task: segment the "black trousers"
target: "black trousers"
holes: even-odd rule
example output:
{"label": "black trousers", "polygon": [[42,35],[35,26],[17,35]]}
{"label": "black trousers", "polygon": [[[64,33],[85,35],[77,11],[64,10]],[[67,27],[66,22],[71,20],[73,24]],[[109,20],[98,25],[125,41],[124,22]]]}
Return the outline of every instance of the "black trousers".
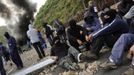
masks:
{"label": "black trousers", "polygon": [[2,57],[0,55],[0,75],[6,75],[6,72],[3,65]]}
{"label": "black trousers", "polygon": [[40,59],[46,56],[45,55],[45,54],[40,42],[37,42],[32,44],[38,54],[38,55]]}
{"label": "black trousers", "polygon": [[13,62],[14,62],[18,69],[19,68],[23,68],[23,63],[17,49],[17,47],[14,47],[14,48],[10,53],[11,58]]}
{"label": "black trousers", "polygon": [[104,36],[98,37],[93,40],[91,44],[91,52],[92,52],[99,56],[99,53],[102,48],[104,45],[105,44],[110,48],[112,48],[115,43],[119,37],[120,36],[107,35],[109,36]]}

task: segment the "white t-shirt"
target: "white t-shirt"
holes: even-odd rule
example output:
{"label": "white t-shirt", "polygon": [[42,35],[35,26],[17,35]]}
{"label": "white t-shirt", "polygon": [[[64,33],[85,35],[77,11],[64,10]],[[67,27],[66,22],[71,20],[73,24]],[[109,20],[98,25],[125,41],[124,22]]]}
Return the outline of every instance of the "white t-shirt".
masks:
{"label": "white t-shirt", "polygon": [[39,39],[37,30],[33,28],[33,27],[30,23],[29,28],[28,32],[27,30],[27,35],[30,40],[31,43],[35,43],[41,41]]}

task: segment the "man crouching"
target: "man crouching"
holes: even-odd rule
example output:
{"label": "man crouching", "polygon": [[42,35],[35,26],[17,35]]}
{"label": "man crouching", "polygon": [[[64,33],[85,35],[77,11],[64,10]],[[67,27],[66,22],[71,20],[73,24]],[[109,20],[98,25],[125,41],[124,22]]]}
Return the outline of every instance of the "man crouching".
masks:
{"label": "man crouching", "polygon": [[80,61],[79,56],[82,54],[80,53],[79,52],[79,51],[75,49],[75,48],[64,43],[61,43],[59,38],[57,37],[55,37],[53,43],[54,44],[51,49],[51,55],[53,56],[57,56],[58,57],[57,61],[59,62],[57,62],[59,66],[68,70],[78,70],[79,68],[78,64],[76,63]]}

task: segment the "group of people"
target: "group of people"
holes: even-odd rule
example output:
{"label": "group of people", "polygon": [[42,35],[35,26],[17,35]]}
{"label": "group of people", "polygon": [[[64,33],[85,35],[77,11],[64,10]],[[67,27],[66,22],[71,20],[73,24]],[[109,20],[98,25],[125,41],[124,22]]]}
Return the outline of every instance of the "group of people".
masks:
{"label": "group of people", "polygon": [[[101,10],[101,14],[99,15],[96,7],[93,3],[93,1],[89,1],[89,7],[85,10],[84,17],[84,23],[82,26],[77,24],[76,20],[72,18],[68,21],[68,26],[66,29],[63,24],[59,19],[54,19],[54,23],[56,30],[54,31],[51,26],[46,23],[48,22],[43,22],[43,26],[42,27],[44,28],[47,39],[51,46],[51,54],[52,56],[56,56],[58,57],[57,62],[58,65],[66,69],[70,70],[75,70],[79,69],[79,67],[77,63],[80,62],[88,60],[96,60],[100,58],[100,52],[103,47],[106,46],[112,49],[111,54],[108,61],[106,61],[104,66],[99,66],[105,69],[115,69],[120,65],[123,63],[123,55],[126,50],[128,50],[128,58],[132,60],[132,65],[129,70],[128,68],[129,72],[130,73],[134,74],[134,1],[132,0],[122,0],[119,4],[117,10],[113,9],[112,9],[108,6],[104,5],[103,9]],[[32,44],[36,51],[40,59],[41,59],[46,56],[44,50],[43,51],[44,46],[46,48],[47,46],[45,41],[42,36],[41,32],[35,28],[33,24],[29,24],[29,28],[27,32],[27,35],[30,40],[31,45]],[[9,51],[9,56],[10,54],[12,60],[16,65],[19,68],[23,68],[23,64],[16,47],[16,40],[7,32],[4,34],[8,41]],[[0,71],[2,75],[6,74],[2,64],[2,59],[0,56]],[[0,49],[2,52],[3,48],[0,43]],[[102,24],[100,21],[101,18]],[[55,34],[54,36],[54,32],[56,32]]]}
{"label": "group of people", "polygon": [[[0,44],[0,74],[2,75],[6,75],[6,72],[3,65],[5,63],[3,62],[4,60],[6,64],[6,62],[11,61],[16,65],[17,69],[22,69],[23,67],[23,63],[18,51],[19,50],[18,45],[15,38],[12,36],[7,32],[5,32],[4,35],[7,40],[8,46],[10,48],[6,49],[6,48],[2,43],[1,41]],[[34,28],[33,25],[30,24],[29,26],[29,30],[27,32],[27,37],[28,37],[30,41],[30,45],[34,45],[33,46],[35,49],[40,59],[43,59],[41,58],[45,57],[45,53],[43,49],[47,48],[46,42],[42,35],[40,31]],[[9,64],[12,66],[12,63]]]}
{"label": "group of people", "polygon": [[[101,15],[97,15],[96,12],[91,12],[90,10],[91,8],[86,10],[84,14],[84,22],[83,26],[78,25],[75,19],[70,19],[68,23],[69,27],[66,29],[67,43],[61,43],[59,37],[54,38],[54,42],[51,50],[52,55],[58,56],[59,57],[58,64],[59,62],[59,66],[61,66],[67,69],[78,69],[77,61],[78,62],[79,62],[87,60],[92,60],[92,59],[96,60],[100,58],[100,52],[104,46],[106,46],[111,49],[112,49],[111,54],[108,60],[109,61],[104,62],[105,65],[101,66],[103,65],[99,66],[103,69],[114,69],[118,68],[118,66],[122,65],[123,61],[123,55],[125,51],[128,51],[128,53],[127,57],[132,60],[132,64],[131,66],[126,73],[126,74],[129,73],[133,75],[134,73],[134,43],[133,39],[134,41],[133,35],[134,37],[134,18],[133,20],[134,15],[133,10],[134,12],[134,1],[132,0],[122,0],[119,4],[117,10],[109,8],[111,7],[109,6],[104,6],[104,7],[101,12]],[[102,24],[100,23],[99,18],[100,17],[102,21]],[[85,50],[83,52],[83,48],[84,46]]]}

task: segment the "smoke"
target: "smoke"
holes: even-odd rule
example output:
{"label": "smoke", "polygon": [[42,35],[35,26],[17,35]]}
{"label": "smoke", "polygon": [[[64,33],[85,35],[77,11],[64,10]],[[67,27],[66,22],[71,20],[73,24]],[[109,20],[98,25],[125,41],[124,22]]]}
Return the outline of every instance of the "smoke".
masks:
{"label": "smoke", "polygon": [[30,20],[33,20],[33,16],[35,11],[36,11],[36,4],[34,4],[30,2],[28,1],[30,0],[1,0],[0,3],[0,16],[4,18],[5,20],[6,18],[6,23],[8,27],[8,28],[11,32],[13,36],[17,39],[18,43],[22,43],[21,44],[26,41],[27,36],[26,35],[26,31],[28,30],[28,26],[30,22]]}
{"label": "smoke", "polygon": [[7,18],[9,18],[11,14],[10,15],[10,10],[8,9],[6,5],[2,4],[0,0],[0,16]]}

